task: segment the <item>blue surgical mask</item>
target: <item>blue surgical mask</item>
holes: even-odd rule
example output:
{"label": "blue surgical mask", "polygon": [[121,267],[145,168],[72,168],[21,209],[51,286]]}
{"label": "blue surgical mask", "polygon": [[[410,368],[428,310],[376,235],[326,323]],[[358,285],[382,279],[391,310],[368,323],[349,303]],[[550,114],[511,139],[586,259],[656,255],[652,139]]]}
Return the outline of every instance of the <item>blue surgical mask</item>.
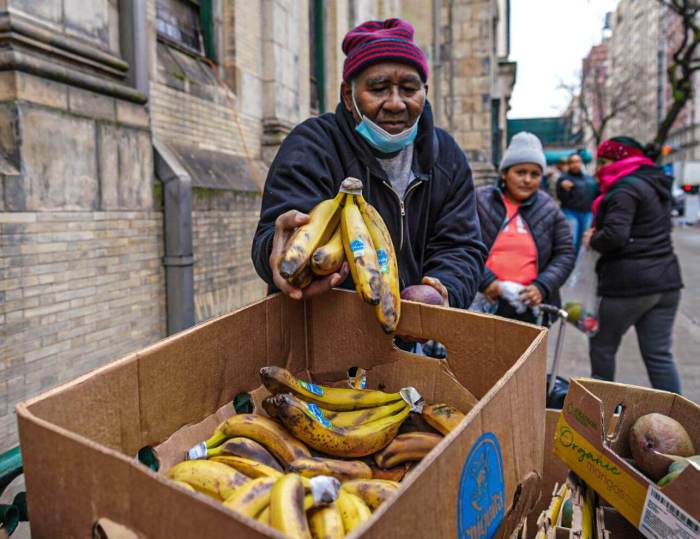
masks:
{"label": "blue surgical mask", "polygon": [[352,93],[353,104],[361,121],[356,125],[355,129],[373,148],[383,153],[393,153],[401,150],[407,146],[413,143],[417,135],[418,123],[420,116],[411,127],[397,134],[391,134],[372,121],[360,112],[355,100],[354,89],[353,84]]}

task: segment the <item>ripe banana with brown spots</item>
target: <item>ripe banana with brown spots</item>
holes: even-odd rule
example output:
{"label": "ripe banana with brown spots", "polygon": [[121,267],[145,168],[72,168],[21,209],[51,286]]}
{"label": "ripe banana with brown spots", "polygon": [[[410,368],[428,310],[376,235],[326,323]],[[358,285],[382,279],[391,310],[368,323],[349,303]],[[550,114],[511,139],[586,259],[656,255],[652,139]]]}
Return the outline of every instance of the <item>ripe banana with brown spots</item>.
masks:
{"label": "ripe banana with brown spots", "polygon": [[456,408],[446,404],[432,404],[430,405],[424,405],[422,413],[423,417],[429,425],[444,435],[446,435],[459,425],[466,415]]}
{"label": "ripe banana with brown spots", "polygon": [[387,393],[377,390],[342,388],[329,387],[306,382],[295,377],[287,370],[281,367],[269,366],[261,369],[260,374],[262,382],[269,391],[274,395],[281,393],[291,393],[309,403],[313,403],[327,410],[340,411],[345,411],[376,407],[402,400],[400,393]]}
{"label": "ripe banana with brown spots", "polygon": [[229,508],[234,510],[247,517],[254,518],[264,509],[269,505],[271,496],[272,489],[277,481],[278,477],[260,477],[247,482],[236,490],[229,498],[224,501],[224,505]]}
{"label": "ripe banana with brown spots", "polygon": [[274,468],[250,459],[229,455],[221,455],[217,456],[209,457],[210,461],[218,462],[226,465],[238,471],[251,478],[271,477],[276,478],[282,477],[283,473]]}
{"label": "ripe banana with brown spots", "polygon": [[[256,518],[258,522],[270,525],[270,509],[269,505],[261,511]],[[312,494],[306,494],[304,497],[304,511],[307,511],[312,508],[318,505]]]}
{"label": "ripe banana with brown spots", "polygon": [[[336,427],[342,428],[355,427],[392,415],[401,411],[409,405],[402,399],[385,405],[349,411],[340,411],[328,410],[320,406],[313,403],[308,403],[292,394],[292,398],[299,400],[301,404],[308,407],[311,412],[330,421]],[[277,413],[272,396],[263,399],[263,407],[270,417],[277,418]]]}
{"label": "ripe banana with brown spots", "polygon": [[345,255],[340,227],[338,226],[328,242],[315,250],[311,258],[310,267],[314,274],[321,276],[325,276],[335,272],[339,271],[345,258]]}
{"label": "ripe banana with brown spots", "polygon": [[376,252],[369,232],[358,206],[355,202],[355,196],[348,194],[341,212],[341,232],[346,258],[348,262],[357,293],[361,296],[364,301],[372,305],[380,304],[382,289],[382,280]]}
{"label": "ripe banana with brown spots", "polygon": [[309,222],[297,228],[288,241],[278,261],[278,268],[281,276],[289,281],[295,278],[309,262],[314,251],[320,246],[328,242],[337,226],[340,208],[346,193],[340,192],[332,199],[324,200],[316,205],[309,214]]}
{"label": "ripe banana with brown spots", "polygon": [[400,482],[408,472],[410,464],[408,463],[402,464],[391,468],[385,469],[376,466],[376,462],[371,466],[372,472],[372,479],[380,479],[391,480],[396,482]]}
{"label": "ripe banana with brown spots", "polygon": [[231,417],[218,426],[212,437],[205,442],[207,448],[218,446],[229,437],[246,437],[254,440],[261,444],[285,465],[298,458],[311,456],[309,450],[298,440],[291,435],[277,422],[264,416],[256,414],[238,414]]}
{"label": "ripe banana with brown spots", "polygon": [[383,468],[392,468],[400,464],[411,461],[419,461],[433,449],[444,437],[438,434],[423,432],[411,432],[396,436],[388,446],[374,456],[376,464]]}
{"label": "ripe banana with brown spots", "polygon": [[174,479],[174,483],[175,483],[189,491],[196,492],[196,490],[189,484],[183,481],[175,480]]}
{"label": "ripe banana with brown spots", "polygon": [[380,302],[375,306],[375,314],[385,333],[389,334],[395,331],[399,321],[401,309],[400,285],[397,259],[391,236],[382,218],[376,209],[364,200],[361,194],[354,197],[355,201],[365,222],[377,255],[382,285]]}
{"label": "ripe banana with brown spots", "polygon": [[344,527],[342,517],[336,503],[334,503],[315,509],[311,509],[307,515],[310,529],[313,539],[342,539],[345,535]]}
{"label": "ripe banana with brown spots", "polygon": [[399,483],[392,481],[377,479],[358,479],[344,482],[341,487],[342,490],[353,494],[359,497],[369,506],[372,511],[376,510],[379,506],[396,493],[399,487]]}
{"label": "ripe banana with brown spots", "polygon": [[273,457],[271,453],[260,444],[252,439],[241,437],[236,437],[229,439],[219,446],[212,448],[207,451],[207,456],[211,457],[214,456],[227,455],[240,457],[250,459],[275,469],[281,473],[282,469],[278,461]]}
{"label": "ripe banana with brown spots", "polygon": [[334,477],[341,481],[345,481],[353,479],[368,479],[372,477],[372,470],[366,463],[356,460],[343,460],[318,457],[296,459],[289,466],[289,471],[308,478],[322,475]]}
{"label": "ripe banana with brown spots", "polygon": [[294,539],[311,539],[311,537],[304,506],[304,489],[301,477],[295,474],[286,474],[278,479],[272,488],[269,507],[269,520],[272,527]]}
{"label": "ripe banana with brown spots", "polygon": [[327,419],[332,422],[334,426],[343,428],[350,427],[354,427],[380,419],[392,415],[401,411],[409,405],[403,400],[399,400],[385,405],[351,411],[334,411],[324,410],[319,407]]}
{"label": "ripe banana with brown spots", "polygon": [[330,455],[342,457],[361,457],[375,453],[386,446],[394,439],[401,425],[409,414],[410,410],[407,406],[399,413],[356,427],[340,428],[334,427],[331,422],[314,413],[298,399],[289,394],[278,394],[272,400],[277,411],[278,418],[293,435],[314,449]]}
{"label": "ripe banana with brown spots", "polygon": [[175,481],[187,484],[196,490],[217,500],[222,501],[228,498],[241,486],[248,482],[249,478],[241,473],[223,464],[204,460],[186,460],[175,465],[166,472],[166,477]]}
{"label": "ripe banana with brown spots", "polygon": [[341,490],[336,501],[336,504],[340,512],[344,528],[346,534],[350,533],[353,529],[359,526],[371,517],[371,511],[364,501],[355,495],[347,491]]}
{"label": "ripe banana with brown spots", "polygon": [[309,262],[307,262],[299,272],[294,276],[288,279],[289,284],[300,289],[303,289],[309,286],[313,280],[314,275]]}

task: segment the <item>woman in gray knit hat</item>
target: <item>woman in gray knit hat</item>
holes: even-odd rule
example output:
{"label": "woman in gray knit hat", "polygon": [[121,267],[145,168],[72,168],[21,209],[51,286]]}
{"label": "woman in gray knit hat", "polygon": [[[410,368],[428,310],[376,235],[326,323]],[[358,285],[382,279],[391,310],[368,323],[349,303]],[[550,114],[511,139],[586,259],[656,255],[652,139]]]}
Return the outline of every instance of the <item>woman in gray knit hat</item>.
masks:
{"label": "woman in gray knit hat", "polygon": [[496,185],[483,186],[477,190],[477,206],[483,239],[490,251],[480,286],[481,291],[490,301],[499,303],[495,314],[528,322],[537,321],[531,309],[519,313],[510,302],[500,300],[506,288],[513,288],[512,282],[522,286],[519,298],[524,305],[535,306],[542,303],[560,305],[559,291],[574,267],[575,257],[570,228],[557,204],[544,192],[538,189],[546,166],[546,161],[540,140],[532,133],[522,132],[515,135],[505,153],[499,168],[500,178]]}

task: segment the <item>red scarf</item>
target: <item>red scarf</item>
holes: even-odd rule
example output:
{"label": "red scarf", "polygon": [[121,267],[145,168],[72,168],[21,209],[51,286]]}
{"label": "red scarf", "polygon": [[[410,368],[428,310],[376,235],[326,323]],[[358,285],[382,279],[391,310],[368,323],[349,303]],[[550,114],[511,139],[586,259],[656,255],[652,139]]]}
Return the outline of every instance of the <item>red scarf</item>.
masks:
{"label": "red scarf", "polygon": [[614,184],[624,177],[633,173],[642,166],[646,165],[653,166],[656,164],[646,156],[631,156],[608,164],[600,168],[596,174],[598,180],[601,193],[593,202],[592,207],[592,212],[595,217],[598,207],[605,196],[610,190]]}

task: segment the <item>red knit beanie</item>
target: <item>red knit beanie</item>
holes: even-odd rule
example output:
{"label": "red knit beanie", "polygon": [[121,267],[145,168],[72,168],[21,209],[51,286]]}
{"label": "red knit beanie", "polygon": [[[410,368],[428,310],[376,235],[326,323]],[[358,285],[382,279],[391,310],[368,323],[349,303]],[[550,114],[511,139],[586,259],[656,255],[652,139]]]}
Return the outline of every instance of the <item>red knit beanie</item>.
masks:
{"label": "red knit beanie", "polygon": [[349,82],[359,73],[371,65],[381,62],[399,62],[409,64],[417,69],[423,82],[427,82],[428,74],[427,60],[423,52],[413,41],[414,29],[410,23],[397,18],[393,18],[382,21],[368,21],[349,31],[343,40],[342,49],[346,56],[343,69],[343,80]]}
{"label": "red knit beanie", "polygon": [[603,141],[597,148],[597,159],[606,158],[615,161],[621,160],[630,157],[637,157],[645,155],[643,150],[636,146],[640,145],[636,141],[622,137],[617,137]]}

